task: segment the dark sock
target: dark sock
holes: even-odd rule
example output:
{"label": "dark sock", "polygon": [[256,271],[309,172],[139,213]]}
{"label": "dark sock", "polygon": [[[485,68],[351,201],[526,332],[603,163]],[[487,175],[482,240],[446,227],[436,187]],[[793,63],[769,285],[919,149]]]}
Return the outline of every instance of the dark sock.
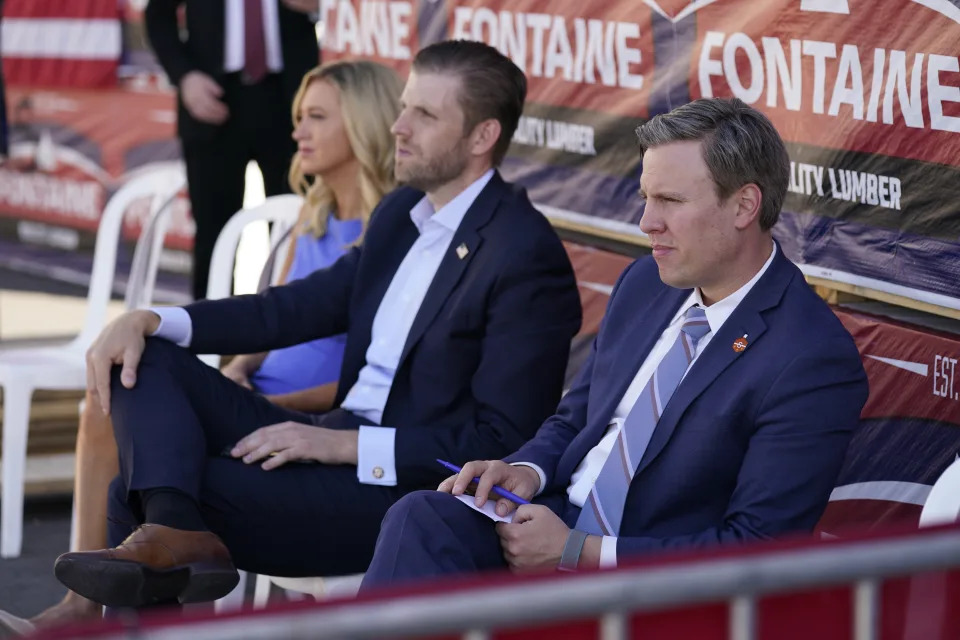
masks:
{"label": "dark sock", "polygon": [[207,531],[198,504],[188,494],[173,488],[161,487],[139,491],[146,523],[158,524],[178,529],[190,531]]}

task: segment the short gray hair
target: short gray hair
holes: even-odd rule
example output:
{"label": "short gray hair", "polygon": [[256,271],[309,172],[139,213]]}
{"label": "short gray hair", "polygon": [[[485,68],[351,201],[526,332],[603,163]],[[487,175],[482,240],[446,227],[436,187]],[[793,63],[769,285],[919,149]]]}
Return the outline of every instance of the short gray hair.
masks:
{"label": "short gray hair", "polygon": [[642,155],[648,149],[679,141],[701,141],[704,159],[714,181],[719,199],[724,200],[744,185],[752,183],[759,187],[762,197],[759,220],[761,229],[769,231],[777,222],[789,182],[789,157],[782,139],[773,125],[765,115],[738,99],[705,98],[691,102],[664,114],[658,115],[635,129]]}

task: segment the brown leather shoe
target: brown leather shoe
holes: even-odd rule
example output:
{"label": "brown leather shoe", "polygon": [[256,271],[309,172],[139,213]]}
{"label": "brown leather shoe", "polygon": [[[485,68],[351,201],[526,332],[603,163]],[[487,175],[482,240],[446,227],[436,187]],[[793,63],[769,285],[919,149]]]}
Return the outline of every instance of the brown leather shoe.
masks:
{"label": "brown leather shoe", "polygon": [[226,547],[218,536],[210,532],[185,531],[157,524],[145,524],[138,528],[119,547],[97,551],[64,553],[55,562],[55,576],[67,587],[84,597],[109,607],[137,607],[176,600],[185,603],[216,600],[228,594],[238,583],[239,577]]}

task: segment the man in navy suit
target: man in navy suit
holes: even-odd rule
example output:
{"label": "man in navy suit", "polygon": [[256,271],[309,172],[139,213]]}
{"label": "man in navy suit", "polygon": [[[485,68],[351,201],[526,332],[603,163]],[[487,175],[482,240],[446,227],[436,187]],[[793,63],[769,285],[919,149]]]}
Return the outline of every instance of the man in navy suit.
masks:
{"label": "man in navy suit", "polygon": [[[88,352],[90,387],[113,416],[122,471],[110,495],[111,544],[119,544],[134,526],[146,522],[115,549],[62,555],[55,566],[58,579],[82,596],[112,607],[209,600],[224,596],[237,582],[236,566],[259,573],[290,576],[350,574],[367,568],[383,514],[404,492],[437,484],[445,475],[436,458],[463,463],[478,456],[501,457],[523,444],[558,402],[570,341],[580,325],[580,304],[572,269],[558,236],[521,190],[504,182],[495,169],[506,151],[522,110],[527,85],[522,71],[494,49],[478,42],[438,43],[419,52],[401,99],[402,109],[395,126],[397,179],[408,185],[387,196],[375,211],[364,241],[329,268],[260,295],[201,302],[180,308],[130,312],[107,327]],[[335,410],[317,417],[286,410],[231,382],[190,354],[261,352],[344,332],[348,335]]]}
{"label": "man in navy suit", "polygon": [[[503,460],[472,461],[435,491],[411,493],[392,507],[386,516],[363,588],[401,580],[501,567],[520,571],[608,567],[631,555],[761,539],[812,529],[826,504],[869,389],[853,340],[771,237],[788,184],[789,155],[768,118],[738,100],[698,100],[652,119],[637,129],[643,161],[640,195],[647,200],[640,227],[650,238],[653,255],[630,264],[616,284],[593,350],[569,393],[531,441]],[[480,478],[470,502],[513,520],[493,527],[487,517],[458,502],[476,475]],[[521,506],[488,492],[496,484],[535,504]]]}

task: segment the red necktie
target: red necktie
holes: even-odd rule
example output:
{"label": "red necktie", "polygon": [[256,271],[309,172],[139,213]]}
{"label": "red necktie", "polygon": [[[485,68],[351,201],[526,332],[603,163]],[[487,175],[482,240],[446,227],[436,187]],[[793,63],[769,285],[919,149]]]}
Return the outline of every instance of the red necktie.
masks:
{"label": "red necktie", "polygon": [[256,83],[263,79],[267,72],[266,51],[263,21],[263,9],[262,0],[245,0],[244,28],[245,46],[245,59],[244,70],[245,80],[250,83]]}

